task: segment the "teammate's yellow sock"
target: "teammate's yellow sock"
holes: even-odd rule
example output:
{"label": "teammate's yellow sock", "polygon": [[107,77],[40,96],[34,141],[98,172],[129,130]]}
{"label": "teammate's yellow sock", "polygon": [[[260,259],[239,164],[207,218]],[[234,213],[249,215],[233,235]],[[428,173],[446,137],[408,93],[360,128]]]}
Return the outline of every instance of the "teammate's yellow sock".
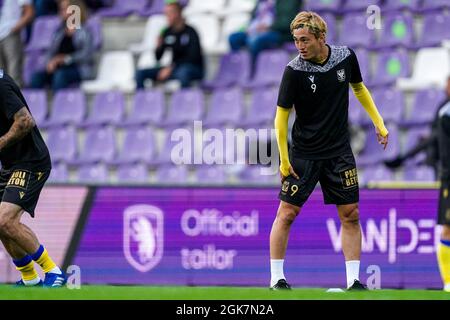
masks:
{"label": "teammate's yellow sock", "polygon": [[31,257],[32,256],[26,255],[25,257],[19,260],[13,260],[14,264],[16,265],[16,269],[20,272],[23,280],[26,281],[31,281],[35,279],[39,278],[39,276],[34,267],[34,263]]}
{"label": "teammate's yellow sock", "polygon": [[57,269],[59,270],[55,263],[51,258],[48,253],[46,249],[41,245],[37,251],[36,253],[35,253],[31,256],[34,261],[38,264],[39,264],[43,271],[43,272],[47,273],[53,270]]}
{"label": "teammate's yellow sock", "polygon": [[441,240],[438,247],[437,255],[440,271],[442,278],[445,287],[448,287],[450,284],[450,240]]}

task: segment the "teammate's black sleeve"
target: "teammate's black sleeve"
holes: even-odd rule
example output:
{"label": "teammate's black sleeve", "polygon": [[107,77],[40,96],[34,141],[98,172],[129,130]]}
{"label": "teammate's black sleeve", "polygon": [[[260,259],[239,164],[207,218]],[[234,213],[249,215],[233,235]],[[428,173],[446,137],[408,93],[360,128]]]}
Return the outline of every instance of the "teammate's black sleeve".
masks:
{"label": "teammate's black sleeve", "polygon": [[290,66],[286,66],[280,86],[278,95],[277,106],[285,108],[292,108],[295,100],[296,86],[297,88],[294,74],[295,72]]}
{"label": "teammate's black sleeve", "polygon": [[9,83],[3,83],[0,87],[0,93],[1,101],[0,105],[3,109],[1,111],[5,114],[8,119],[12,120],[17,112],[25,106],[16,93],[13,88]]}
{"label": "teammate's black sleeve", "polygon": [[350,83],[359,83],[363,81],[360,69],[359,63],[357,57],[355,53],[352,49],[349,48],[349,49],[351,53],[350,58],[351,70]]}

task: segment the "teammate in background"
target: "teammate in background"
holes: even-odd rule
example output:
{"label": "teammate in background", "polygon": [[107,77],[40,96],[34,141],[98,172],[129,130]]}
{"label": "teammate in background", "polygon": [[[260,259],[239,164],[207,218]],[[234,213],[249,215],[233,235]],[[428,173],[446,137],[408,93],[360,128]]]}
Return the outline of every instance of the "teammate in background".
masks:
{"label": "teammate in background", "polygon": [[438,224],[443,225],[443,227],[440,242],[438,246],[437,255],[440,271],[444,285],[444,289],[446,292],[450,292],[450,197],[449,193],[450,183],[450,101],[448,101],[439,111],[437,131],[437,135],[440,160],[440,173],[441,185],[439,201],[439,205]]}
{"label": "teammate in background", "polygon": [[[50,173],[51,167],[51,159],[47,148],[36,125],[25,100],[18,86],[11,77],[6,74],[0,68],[0,160],[2,167],[0,171],[0,238],[6,250],[12,258],[17,270],[21,272],[22,278],[15,285],[22,286],[35,286],[60,287],[66,283],[66,277],[53,261],[32,230],[20,222],[22,214],[26,211],[33,217],[40,193]],[[45,274],[43,283],[34,267],[34,261],[39,264]]]}
{"label": "teammate in background", "polygon": [[[356,55],[350,48],[343,46],[331,46],[326,43],[327,24],[318,14],[311,12],[300,12],[291,23],[291,31],[299,55],[289,63],[285,69],[279,91],[278,104],[275,120],[275,126],[281,161],[280,169],[282,185],[279,197],[281,201],[272,228],[270,237],[271,277],[271,290],[291,289],[285,278],[283,267],[290,228],[296,217],[319,181],[321,185],[325,204],[335,204],[342,224],[342,245],[346,266],[347,288],[351,290],[366,290],[365,286],[359,281],[359,274],[361,247],[361,229],[359,219],[359,191],[355,159],[349,142],[348,121],[348,86],[352,87],[354,93],[373,121],[378,141],[385,149],[388,143],[388,132],[368,90],[364,85]],[[287,140],[289,110],[295,106],[296,118],[292,131],[292,147],[289,154]]]}

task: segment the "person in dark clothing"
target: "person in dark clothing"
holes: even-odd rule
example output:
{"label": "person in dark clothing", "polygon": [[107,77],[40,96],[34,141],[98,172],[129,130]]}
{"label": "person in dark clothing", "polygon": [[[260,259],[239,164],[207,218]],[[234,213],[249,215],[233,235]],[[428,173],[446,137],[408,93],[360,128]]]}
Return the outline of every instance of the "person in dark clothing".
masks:
{"label": "person in dark clothing", "polygon": [[[53,37],[53,42],[47,53],[47,60],[46,69],[35,72],[32,77],[31,83],[31,87],[37,89],[45,87],[47,84],[51,84],[53,91],[55,91],[69,87],[70,85],[77,84],[83,80],[93,78],[94,48],[92,35],[82,26],[86,20],[86,8],[83,1],[77,0],[60,0],[59,4],[60,13],[62,20],[61,28],[56,31]],[[67,10],[70,5],[78,5],[81,9],[81,26],[70,25],[71,12]]]}
{"label": "person in dark clothing", "polygon": [[172,62],[170,66],[163,67],[159,66],[154,68],[137,70],[136,76],[137,89],[143,89],[145,80],[149,79],[162,82],[173,79],[180,81],[183,88],[190,86],[193,80],[201,80],[204,76],[204,60],[201,48],[199,37],[195,29],[186,24],[182,16],[182,8],[180,4],[176,2],[172,2],[165,5],[165,14],[167,18],[169,26],[162,33],[159,39],[155,53],[158,62],[166,50],[170,49],[172,52]]}
{"label": "person in dark clothing", "polygon": [[232,33],[229,37],[229,41],[232,51],[238,51],[244,47],[248,48],[252,58],[253,65],[255,64],[258,56],[261,51],[281,46],[283,43],[291,41],[290,30],[290,23],[301,6],[302,1],[296,0],[260,0],[252,13],[252,18],[249,25],[245,30]]}
{"label": "person in dark clothing", "polygon": [[384,162],[387,167],[392,168],[397,168],[403,165],[405,161],[413,157],[422,152],[426,152],[426,158],[424,164],[432,167],[435,171],[437,177],[438,171],[439,156],[438,139],[438,134],[439,112],[442,108],[450,102],[450,76],[447,81],[446,92],[446,96],[445,100],[440,103],[438,108],[434,119],[431,125],[431,132],[429,136],[423,139],[416,144],[412,149],[408,150],[405,154],[399,155],[395,159],[390,159]]}
{"label": "person in dark clothing", "polygon": [[[20,287],[29,286],[62,287],[66,283],[67,277],[50,257],[47,251],[30,228],[21,222],[22,214],[27,211],[33,218],[35,214],[35,209],[42,189],[50,174],[51,168],[51,158],[47,147],[38,129],[25,99],[18,86],[10,76],[0,69],[0,160],[1,164],[0,175],[0,239],[22,277],[15,285]],[[34,267],[34,261],[40,266],[45,275],[45,281],[41,280]]]}

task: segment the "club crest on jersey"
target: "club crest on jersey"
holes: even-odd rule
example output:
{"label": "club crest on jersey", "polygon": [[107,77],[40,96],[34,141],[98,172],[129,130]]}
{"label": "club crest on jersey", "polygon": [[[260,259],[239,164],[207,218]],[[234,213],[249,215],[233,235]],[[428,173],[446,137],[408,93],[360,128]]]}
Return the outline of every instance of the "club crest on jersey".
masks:
{"label": "club crest on jersey", "polygon": [[345,69],[341,69],[337,71],[337,77],[339,82],[344,82],[346,78]]}
{"label": "club crest on jersey", "polygon": [[314,82],[314,77],[315,79],[314,75],[312,75],[307,78],[310,80],[313,84]]}

